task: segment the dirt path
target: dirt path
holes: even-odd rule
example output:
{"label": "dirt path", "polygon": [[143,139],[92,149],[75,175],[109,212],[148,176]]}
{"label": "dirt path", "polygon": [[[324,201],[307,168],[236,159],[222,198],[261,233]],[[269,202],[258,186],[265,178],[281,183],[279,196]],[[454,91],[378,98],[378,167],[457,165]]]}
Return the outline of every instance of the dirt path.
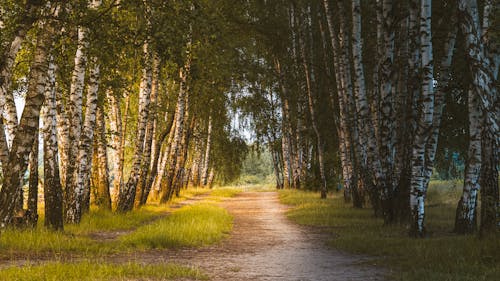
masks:
{"label": "dirt path", "polygon": [[300,281],[353,280],[383,280],[383,270],[366,265],[367,258],[346,254],[327,248],[324,235],[316,233],[309,228],[298,226],[290,222],[285,216],[286,206],[279,203],[277,192],[246,192],[220,203],[234,216],[234,227],[230,237],[221,244],[201,249],[186,249],[174,251],[164,251],[140,253],[136,256],[122,257],[129,261],[134,260],[139,262],[154,263],[169,261],[198,267],[209,274],[213,280],[273,280]]}

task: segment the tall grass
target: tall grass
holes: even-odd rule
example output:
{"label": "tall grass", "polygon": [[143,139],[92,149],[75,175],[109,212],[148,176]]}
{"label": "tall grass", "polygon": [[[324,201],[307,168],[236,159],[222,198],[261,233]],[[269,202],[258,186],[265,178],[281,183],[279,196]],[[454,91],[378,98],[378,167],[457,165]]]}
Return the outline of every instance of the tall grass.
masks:
{"label": "tall grass", "polygon": [[0,280],[21,281],[29,280],[34,281],[61,280],[70,281],[93,281],[116,280],[173,280],[181,278],[189,278],[189,280],[208,280],[208,277],[196,269],[173,264],[146,265],[133,263],[119,265],[115,264],[97,263],[91,263],[89,261],[76,263],[61,263],[57,262],[41,265],[34,266],[16,267],[0,270]]}
{"label": "tall grass", "polygon": [[61,253],[104,253],[112,250],[108,247],[102,247],[101,243],[98,243],[86,237],[78,236],[62,232],[57,232],[45,230],[42,226],[36,229],[20,230],[7,229],[0,234],[0,257],[20,256],[25,257],[32,255],[57,255]]}
{"label": "tall grass", "polygon": [[228,234],[232,227],[232,218],[225,209],[214,205],[204,204],[198,204],[184,207],[168,216],[151,224],[143,226],[132,233],[121,237],[120,240],[125,246],[142,249],[157,248],[172,248],[190,246],[202,246],[212,244],[218,242]]}
{"label": "tall grass", "polygon": [[[166,204],[150,203],[140,209],[131,212],[123,213],[100,210],[92,208],[90,212],[84,215],[80,224],[76,225],[66,224],[63,232],[55,232],[47,230],[43,227],[43,212],[41,215],[38,227],[34,229],[18,230],[20,229],[8,229],[0,233],[0,257],[4,258],[36,256],[59,256],[63,254],[75,254],[87,256],[107,254],[122,251],[127,251],[135,249],[132,244],[124,244],[119,241],[97,241],[91,238],[91,234],[99,232],[132,231],[137,228],[139,229],[172,210],[171,206],[200,194],[208,193],[208,190],[197,190],[191,189],[182,191],[181,196]],[[190,222],[184,221],[179,221],[180,224]]]}
{"label": "tall grass", "polygon": [[431,236],[425,239],[413,239],[408,237],[408,229],[404,226],[384,226],[381,219],[374,218],[371,209],[355,209],[349,204],[345,204],[339,193],[326,200],[319,199],[319,194],[299,191],[280,191],[280,199],[284,203],[295,207],[287,213],[289,218],[300,224],[324,227],[331,235],[330,245],[339,249],[358,254],[366,254],[378,257],[384,265],[394,270],[390,277],[397,280],[500,280],[500,235],[483,241],[475,236],[460,236],[452,233],[456,204],[460,195],[460,184],[454,189],[451,183],[441,182],[435,182],[431,184],[426,211],[426,224]]}

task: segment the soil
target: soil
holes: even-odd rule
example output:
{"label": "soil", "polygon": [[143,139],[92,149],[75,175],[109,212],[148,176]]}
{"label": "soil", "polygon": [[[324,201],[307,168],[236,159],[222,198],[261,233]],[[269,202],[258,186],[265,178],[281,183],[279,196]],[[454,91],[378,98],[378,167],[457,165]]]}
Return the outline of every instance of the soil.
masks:
{"label": "soil", "polygon": [[147,263],[173,262],[200,268],[210,276],[212,280],[252,280],[265,281],[269,280],[304,281],[351,280],[384,280],[385,270],[375,266],[371,258],[344,253],[330,248],[325,244],[330,238],[322,231],[296,225],[287,219],[285,215],[287,207],[278,202],[278,194],[274,192],[244,192],[233,198],[228,199],[220,204],[234,216],[234,225],[230,237],[218,245],[197,249],[184,249],[164,251],[150,251],[126,256],[115,257],[115,262],[133,261]]}
{"label": "soil", "polygon": [[[297,225],[288,220],[285,214],[288,208],[278,201],[278,194],[274,192],[244,192],[234,197],[225,200],[219,204],[228,210],[234,217],[233,229],[228,237],[220,243],[212,246],[201,248],[187,248],[172,250],[159,250],[141,251],[125,254],[118,254],[104,258],[107,262],[118,263],[136,262],[146,264],[154,264],[171,262],[187,266],[197,267],[210,276],[211,280],[222,280],[241,281],[245,280],[266,281],[284,281],[375,280],[385,280],[384,276],[387,272],[382,268],[375,265],[372,258],[349,254],[327,247],[326,242],[333,237],[319,228],[306,227]],[[126,233],[98,233],[93,237],[97,240],[112,240]],[[10,265],[21,266],[27,262],[16,259],[1,265],[0,268]],[[30,264],[47,262],[51,259],[31,259]],[[202,198],[185,201],[182,205],[191,204]],[[67,257],[66,261],[77,261],[81,259],[77,257]]]}

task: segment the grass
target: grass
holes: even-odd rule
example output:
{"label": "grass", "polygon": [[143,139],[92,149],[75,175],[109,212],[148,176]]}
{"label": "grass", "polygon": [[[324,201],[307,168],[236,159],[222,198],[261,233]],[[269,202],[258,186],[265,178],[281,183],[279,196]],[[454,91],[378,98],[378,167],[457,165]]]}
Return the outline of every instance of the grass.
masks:
{"label": "grass", "polygon": [[88,214],[84,215],[80,224],[76,225],[65,225],[65,231],[75,235],[86,235],[94,232],[124,230],[135,228],[157,217],[168,210],[167,206],[156,207],[148,205],[136,211],[125,213],[119,213],[106,210],[93,210]]}
{"label": "grass", "polygon": [[38,227],[37,229],[21,230],[8,229],[0,234],[0,257],[13,257],[20,256],[25,257],[29,256],[50,255],[56,256],[62,253],[103,253],[111,251],[105,247],[87,237],[73,235],[68,233],[60,232],[55,232],[46,230],[42,227]]}
{"label": "grass", "polygon": [[180,278],[186,278],[198,280],[208,280],[208,277],[196,269],[173,264],[145,265],[134,263],[116,265],[118,264],[94,263],[87,262],[65,263],[56,262],[34,266],[16,267],[0,270],[0,280],[22,281],[26,280],[37,281],[55,280],[78,281],[131,280],[172,280]]}
{"label": "grass", "polygon": [[[76,225],[65,225],[64,232],[54,232],[45,229],[43,225],[43,212],[41,215],[38,227],[34,229],[18,230],[20,229],[8,229],[0,233],[0,258],[11,258],[45,256],[50,257],[57,257],[68,254],[74,254],[84,256],[97,256],[124,251],[129,251],[136,250],[133,244],[124,244],[119,241],[98,241],[91,239],[91,235],[98,232],[131,231],[135,229],[141,230],[146,225],[171,210],[171,206],[197,195],[207,193],[209,190],[199,190],[192,189],[188,190],[183,190],[180,197],[174,199],[167,204],[160,204],[152,202],[138,210],[126,213],[119,213],[94,209],[91,209],[90,213],[84,215],[80,224]],[[180,224],[190,222],[184,221],[176,221]]]}
{"label": "grass", "polygon": [[365,254],[377,257],[387,267],[393,270],[390,277],[397,280],[500,280],[500,236],[482,240],[475,236],[461,236],[453,234],[454,215],[456,204],[460,195],[460,183],[455,184],[448,182],[432,182],[428,196],[426,215],[426,224],[431,236],[425,239],[413,239],[408,237],[408,230],[403,226],[384,226],[382,221],[373,217],[371,209],[353,209],[350,204],[345,204],[339,193],[326,200],[319,199],[319,194],[310,192],[296,191],[280,191],[280,199],[284,203],[295,207],[287,213],[289,218],[300,224],[324,227],[332,234],[331,245],[336,248],[358,254]]}
{"label": "grass", "polygon": [[232,218],[225,209],[214,205],[206,204],[198,204],[190,206],[186,206],[166,217],[151,224],[143,226],[132,233],[121,237],[120,241],[127,246],[141,249],[160,248],[195,247],[204,246],[218,242],[223,239],[232,228]]}
{"label": "grass", "polygon": [[237,195],[242,192],[243,192],[243,189],[238,187],[217,187],[219,188],[214,188],[210,193],[210,197],[213,199],[219,200],[223,198],[228,198],[233,197]]}

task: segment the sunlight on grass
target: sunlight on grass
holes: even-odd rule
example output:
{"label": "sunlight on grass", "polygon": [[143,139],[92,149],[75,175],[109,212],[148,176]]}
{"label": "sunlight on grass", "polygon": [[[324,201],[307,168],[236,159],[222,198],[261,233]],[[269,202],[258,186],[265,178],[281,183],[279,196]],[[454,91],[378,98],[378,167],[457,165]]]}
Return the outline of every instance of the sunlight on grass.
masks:
{"label": "sunlight on grass", "polygon": [[165,212],[168,209],[165,205],[155,209],[151,205],[136,211],[125,213],[119,213],[101,210],[93,210],[88,214],[84,215],[80,224],[76,225],[66,225],[65,230],[66,232],[79,235],[83,235],[99,231],[107,231],[122,230],[134,228],[160,215],[161,212]]}
{"label": "sunlight on grass", "polygon": [[217,187],[219,188],[214,188],[210,193],[210,197],[213,199],[217,199],[234,197],[235,196],[244,191],[242,188],[238,187]]}
{"label": "sunlight on grass", "polygon": [[85,256],[94,256],[130,250],[132,249],[131,245],[124,245],[117,241],[97,241],[90,238],[93,233],[131,230],[144,226],[163,215],[172,210],[172,206],[195,196],[208,193],[208,189],[202,190],[190,189],[181,191],[181,196],[166,204],[150,203],[137,210],[131,212],[123,213],[100,210],[92,208],[90,213],[84,215],[80,224],[76,225],[66,224],[63,232],[54,232],[45,229],[43,225],[44,218],[42,213],[37,228],[24,230],[14,229],[8,229],[0,233],[0,257],[8,258],[10,257],[47,255],[56,257],[62,254],[79,254]]}
{"label": "sunlight on grass", "polygon": [[199,270],[174,264],[146,265],[131,263],[122,265],[84,262],[74,263],[58,263],[54,262],[49,264],[34,266],[16,267],[0,270],[0,280],[23,281],[27,280],[34,281],[59,280],[72,281],[131,280],[173,280],[181,278],[188,278],[191,280],[208,280],[208,277]]}
{"label": "sunlight on grass", "polygon": [[280,192],[280,201],[295,207],[286,214],[290,219],[299,224],[325,227],[332,235],[331,245],[336,248],[359,254],[366,254],[379,257],[386,266],[396,269],[391,277],[398,280],[500,280],[500,249],[499,236],[486,240],[480,240],[475,236],[459,236],[451,233],[453,228],[455,207],[460,195],[461,183],[455,188],[452,183],[436,182],[431,184],[426,217],[427,226],[430,233],[430,238],[424,239],[413,239],[408,237],[408,229],[403,226],[383,226],[382,220],[374,218],[372,209],[354,209],[351,204],[345,204],[340,194],[336,194],[325,200],[321,200],[318,193],[286,190]]}
{"label": "sunlight on grass", "polygon": [[25,256],[30,254],[37,255],[45,253],[57,254],[63,252],[83,252],[102,253],[111,249],[104,247],[88,238],[75,236],[67,233],[50,231],[46,230],[42,227],[39,228],[31,230],[19,230],[7,229],[0,234],[0,256],[7,256],[12,254]]}
{"label": "sunlight on grass", "polygon": [[138,229],[133,233],[121,237],[120,240],[125,245],[142,249],[155,248],[171,248],[187,246],[202,246],[212,244],[218,242],[228,234],[232,227],[232,218],[226,210],[218,206],[206,204],[198,204],[191,206],[186,206],[166,217],[151,224],[143,226]]}

